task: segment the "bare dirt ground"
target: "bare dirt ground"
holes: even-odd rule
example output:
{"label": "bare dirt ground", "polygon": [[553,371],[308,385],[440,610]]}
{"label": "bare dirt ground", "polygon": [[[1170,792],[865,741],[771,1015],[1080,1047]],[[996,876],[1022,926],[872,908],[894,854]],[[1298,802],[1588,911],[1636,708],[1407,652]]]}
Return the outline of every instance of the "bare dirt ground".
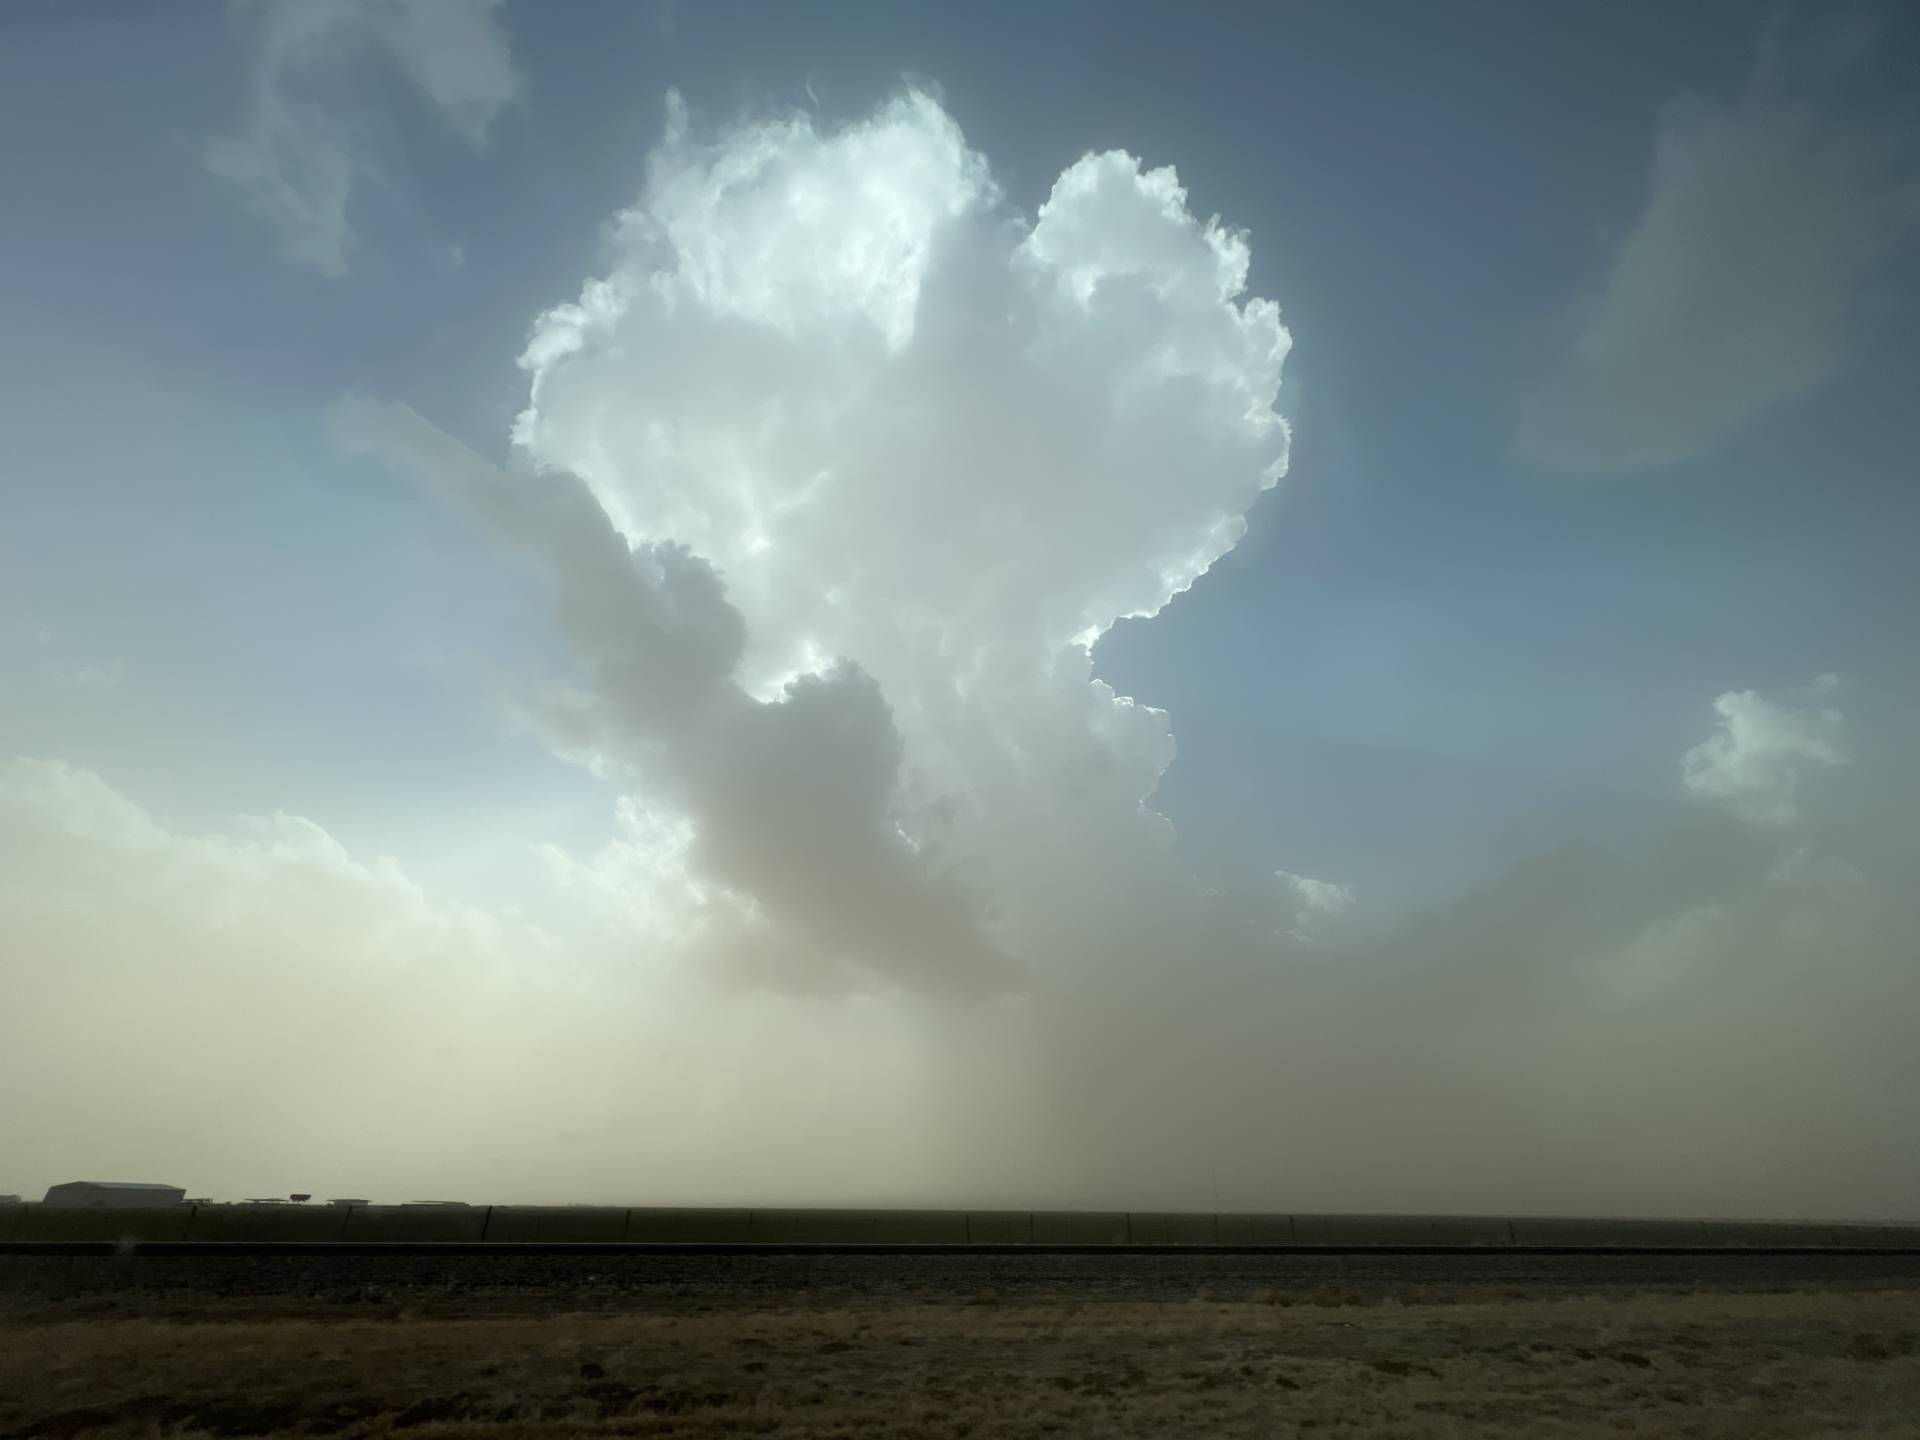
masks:
{"label": "bare dirt ground", "polygon": [[735,1436],[1328,1436],[1920,1436],[1920,1279],[1911,1266],[1876,1261],[1718,1265],[1544,1258],[1530,1275],[1519,1257],[965,1257],[973,1264],[901,1257],[533,1257],[525,1267],[486,1258],[299,1261],[0,1256],[0,1435],[66,1437],[311,1435],[440,1437]]}

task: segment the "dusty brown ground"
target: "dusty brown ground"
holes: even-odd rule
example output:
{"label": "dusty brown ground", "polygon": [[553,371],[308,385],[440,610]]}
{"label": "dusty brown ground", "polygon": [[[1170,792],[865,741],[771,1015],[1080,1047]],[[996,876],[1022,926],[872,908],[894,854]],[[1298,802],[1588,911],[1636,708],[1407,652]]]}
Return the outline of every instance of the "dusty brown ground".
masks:
{"label": "dusty brown ground", "polygon": [[294,1435],[525,1436],[1328,1436],[1920,1436],[1920,1291],[1899,1280],[1889,1288],[1525,1294],[1511,1289],[1280,1284],[1261,1296],[1077,1299],[1056,1285],[934,1294],[923,1287],[820,1295],[763,1288],[712,1306],[698,1294],[612,1290],[587,1303],[570,1290],[552,1314],[538,1289],[474,1289],[453,1305],[444,1290],[393,1285],[368,1293],[293,1289],[238,1298],[171,1284],[117,1284],[12,1276],[0,1268],[0,1436]]}

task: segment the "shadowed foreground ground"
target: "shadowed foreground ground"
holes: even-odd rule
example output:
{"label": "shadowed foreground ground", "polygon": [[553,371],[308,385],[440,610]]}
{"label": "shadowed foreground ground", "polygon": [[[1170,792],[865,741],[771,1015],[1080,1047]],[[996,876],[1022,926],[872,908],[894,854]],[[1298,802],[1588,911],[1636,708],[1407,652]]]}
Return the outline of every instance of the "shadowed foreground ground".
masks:
{"label": "shadowed foreground ground", "polygon": [[315,1270],[272,1271],[244,1286],[245,1264],[0,1258],[0,1435],[102,1436],[290,1434],[537,1437],[609,1435],[1268,1436],[1911,1436],[1920,1433],[1920,1292],[1909,1275],[1778,1274],[1776,1282],[1808,1288],[1599,1289],[1570,1275],[1534,1286],[1441,1284],[1349,1267],[1238,1272],[1225,1261],[1184,1273],[1174,1261],[1140,1272],[1043,1268],[1040,1284],[995,1283],[992,1270],[909,1269],[904,1280],[876,1261],[836,1287],[832,1263],[719,1265],[689,1273],[578,1262],[535,1282],[490,1284],[485,1270],[357,1266],[334,1282]]}

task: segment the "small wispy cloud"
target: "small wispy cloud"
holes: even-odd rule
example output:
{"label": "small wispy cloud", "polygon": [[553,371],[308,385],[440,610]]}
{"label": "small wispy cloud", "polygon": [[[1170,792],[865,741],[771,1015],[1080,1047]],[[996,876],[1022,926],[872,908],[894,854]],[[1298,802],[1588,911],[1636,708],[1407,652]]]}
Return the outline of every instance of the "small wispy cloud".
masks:
{"label": "small wispy cloud", "polygon": [[[1741,818],[1760,824],[1785,824],[1797,819],[1799,776],[1807,768],[1833,768],[1849,762],[1842,744],[1844,716],[1831,705],[1797,710],[1771,701],[1751,689],[1721,694],[1713,703],[1719,721],[1716,733],[1687,751],[1682,760],[1683,785],[1690,795],[1720,804]],[[1824,694],[1836,688],[1837,678],[1827,674],[1815,682],[1814,691]]]}
{"label": "small wispy cloud", "polygon": [[252,71],[247,115],[240,133],[210,140],[203,155],[209,171],[239,188],[248,209],[275,230],[282,255],[289,263],[334,279],[346,274],[357,239],[348,212],[357,182],[374,169],[350,114],[314,84],[325,60],[370,48],[397,67],[432,104],[442,123],[472,147],[482,146],[495,115],[523,91],[499,14],[500,0],[270,0],[244,13],[257,18],[261,46]]}
{"label": "small wispy cloud", "polygon": [[1521,453],[1558,469],[1590,473],[1617,472],[1680,462],[1746,427],[1770,408],[1811,392],[1840,373],[1855,346],[1863,291],[1878,265],[1920,228],[1920,161],[1908,132],[1860,112],[1840,98],[1863,41],[1858,30],[1829,31],[1791,49],[1776,29],[1764,39],[1745,94],[1729,103],[1689,98],[1667,107],[1656,136],[1647,205],[1616,251],[1599,290],[1580,303],[1581,322],[1572,346],[1533,398],[1517,439]]}
{"label": "small wispy cloud", "polygon": [[1307,940],[1318,937],[1328,924],[1337,920],[1351,909],[1356,897],[1352,887],[1280,870],[1273,873],[1292,912],[1292,934],[1296,939]]}

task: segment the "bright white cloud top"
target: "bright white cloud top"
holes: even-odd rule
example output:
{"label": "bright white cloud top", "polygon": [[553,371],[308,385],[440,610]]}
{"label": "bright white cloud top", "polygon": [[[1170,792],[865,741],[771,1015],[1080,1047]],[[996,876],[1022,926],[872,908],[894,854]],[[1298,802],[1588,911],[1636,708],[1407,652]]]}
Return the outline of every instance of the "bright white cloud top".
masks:
{"label": "bright white cloud top", "polygon": [[677,107],[640,201],[619,218],[616,267],[538,321],[524,359],[533,393],[515,436],[533,462],[582,475],[628,539],[686,543],[719,567],[751,630],[750,685],[806,664],[806,657],[938,644],[969,664],[1023,663],[1100,634],[1117,616],[1153,613],[1235,543],[1249,504],[1284,472],[1288,431],[1273,408],[1289,341],[1274,303],[1242,298],[1250,256],[1245,238],[1192,215],[1172,169],[1147,170],[1122,151],[1087,157],[1068,169],[1031,222],[1007,208],[982,158],[930,96],[910,92],[865,122],[823,135],[805,116],[750,126],[698,144]]}
{"label": "bright white cloud top", "polygon": [[1192,213],[1174,174],[1112,151],[1073,164],[1031,220],[1009,208],[980,157],[932,97],[907,92],[866,121],[825,133],[798,116],[695,141],[677,101],[639,202],[619,218],[614,269],[538,320],[524,358],[533,394],[515,429],[518,459],[537,473],[502,475],[398,407],[349,404],[341,422],[354,443],[406,459],[544,551],[561,579],[568,634],[594,669],[593,691],[560,716],[570,748],[627,770],[645,801],[686,817],[706,943],[790,984],[877,975],[973,988],[1002,976],[1142,863],[1160,867],[1164,825],[1143,806],[1173,754],[1166,719],[1091,678],[1088,645],[1121,616],[1152,615],[1236,543],[1249,506],[1284,473],[1289,433],[1274,408],[1289,340],[1273,302],[1246,296],[1246,238]]}

